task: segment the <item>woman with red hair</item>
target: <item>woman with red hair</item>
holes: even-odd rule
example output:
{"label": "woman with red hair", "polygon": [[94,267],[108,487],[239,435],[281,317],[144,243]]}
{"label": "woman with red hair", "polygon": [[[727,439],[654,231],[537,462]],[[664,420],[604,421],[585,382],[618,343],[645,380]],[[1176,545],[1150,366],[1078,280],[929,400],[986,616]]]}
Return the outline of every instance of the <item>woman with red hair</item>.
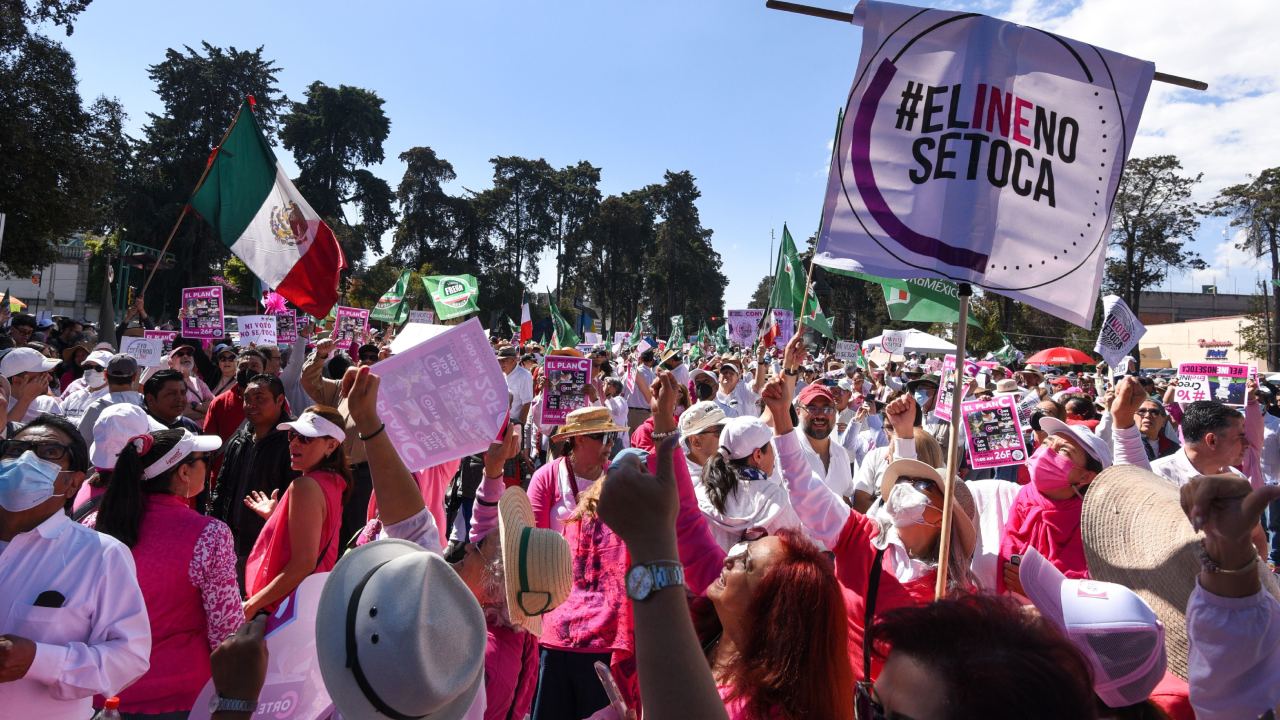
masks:
{"label": "woman with red hair", "polygon": [[853,676],[848,653],[848,626],[843,595],[830,561],[801,533],[785,528],[774,535],[738,544],[726,558],[721,576],[706,589],[706,600],[695,604],[695,622],[730,720],[766,720],[798,718],[848,718],[852,716]]}

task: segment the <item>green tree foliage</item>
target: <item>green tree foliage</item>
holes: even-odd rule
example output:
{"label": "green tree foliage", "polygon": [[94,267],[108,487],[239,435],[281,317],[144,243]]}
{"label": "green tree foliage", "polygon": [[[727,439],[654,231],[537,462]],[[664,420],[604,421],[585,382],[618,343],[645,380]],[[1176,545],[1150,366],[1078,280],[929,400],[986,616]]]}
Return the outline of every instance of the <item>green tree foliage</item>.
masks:
{"label": "green tree foliage", "polygon": [[[164,60],[148,68],[164,110],[151,115],[136,148],[129,197],[122,214],[125,240],[160,248],[201,177],[213,150],[219,143],[241,105],[249,94],[256,99],[256,118],[269,139],[276,134],[280,107],[284,102],[275,84],[279,68],[263,55],[263,48],[245,51],[202,43],[200,49],[167,50]],[[193,216],[182,222],[169,251],[182,260],[171,271],[157,274],[147,294],[148,308],[156,315],[175,308],[181,287],[201,284],[228,259],[229,253],[206,224]]]}
{"label": "green tree foliage", "polygon": [[1192,238],[1199,225],[1200,208],[1191,201],[1192,190],[1203,175],[1181,176],[1182,165],[1176,156],[1163,155],[1144,158],[1133,158],[1128,161],[1114,204],[1110,246],[1118,251],[1107,259],[1105,288],[1121,296],[1135,313],[1139,312],[1140,293],[1161,283],[1169,272],[1205,268],[1205,264],[1197,254],[1184,248],[1184,243]]}
{"label": "green tree foliage", "polygon": [[601,318],[607,327],[618,329],[631,327],[645,302],[645,273],[646,251],[654,245],[655,230],[653,214],[644,201],[634,193],[607,197],[584,224],[581,239],[571,247],[571,263],[566,279],[574,279],[575,293],[583,292],[601,312]]}
{"label": "green tree foliage", "polygon": [[63,26],[70,35],[74,18],[89,2],[0,0],[0,155],[0,208],[7,214],[2,263],[11,272],[22,275],[54,259],[54,247],[73,232],[101,227],[104,198],[110,193],[117,170],[114,151],[121,136],[118,121],[123,115],[115,101],[100,99],[92,109],[84,108],[77,88],[74,60],[60,44],[31,30],[38,23],[50,22]]}
{"label": "green tree foliage", "polygon": [[721,314],[723,306],[723,294],[728,282],[719,269],[721,264],[720,256],[710,243],[712,231],[702,227],[696,201],[701,194],[691,173],[666,171],[663,183],[651,185],[643,189],[641,196],[659,220],[656,226],[653,247],[646,255],[646,292],[660,337],[670,333],[669,316],[682,314],[688,324],[700,323]]}
{"label": "green tree foliage", "polygon": [[[1243,229],[1245,234],[1239,249],[1253,252],[1256,257],[1268,257],[1271,265],[1271,279],[1280,278],[1280,166],[1265,170],[1257,176],[1250,176],[1250,182],[1230,186],[1221,191],[1213,204],[1213,213],[1230,218],[1231,226]],[[1272,314],[1272,329],[1270,333],[1255,331],[1259,329],[1266,331],[1263,322],[1254,323],[1254,336],[1262,336],[1266,352],[1260,352],[1261,348],[1251,350],[1255,357],[1266,358],[1271,369],[1280,367],[1280,352],[1274,339],[1269,341],[1264,337],[1269,334],[1274,338],[1280,338],[1280,311]],[[1280,287],[1272,283],[1269,288],[1274,300],[1271,304],[1272,309],[1280,308]]]}
{"label": "green tree foliage", "polygon": [[[384,101],[373,91],[344,85],[334,88],[316,80],[306,89],[305,102],[293,102],[290,112],[282,117],[281,142],[293,153],[300,170],[296,185],[308,202],[343,240],[342,247],[349,263],[353,265],[362,261],[367,251],[380,252],[382,235],[395,225],[396,216],[392,206],[394,197],[388,183],[365,168],[384,161],[383,145],[389,133],[390,122],[383,109]],[[359,210],[360,223],[352,223],[347,220],[344,206],[353,205]]]}
{"label": "green tree foliage", "polygon": [[[557,256],[556,293],[561,294],[562,279],[572,261],[582,252],[583,248],[590,240],[585,230],[601,202],[601,194],[598,188],[600,177],[600,170],[584,160],[574,165],[566,167],[554,172],[553,179],[552,209],[557,219],[555,244]],[[570,294],[581,294],[582,287],[570,288]]]}

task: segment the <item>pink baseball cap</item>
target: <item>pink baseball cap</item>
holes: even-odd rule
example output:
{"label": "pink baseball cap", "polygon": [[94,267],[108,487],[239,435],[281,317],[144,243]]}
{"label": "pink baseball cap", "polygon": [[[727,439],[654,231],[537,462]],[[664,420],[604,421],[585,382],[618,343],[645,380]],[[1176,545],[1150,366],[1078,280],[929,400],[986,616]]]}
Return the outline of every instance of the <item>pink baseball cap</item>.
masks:
{"label": "pink baseball cap", "polygon": [[1167,664],[1164,627],[1148,604],[1130,589],[1122,585],[1086,579],[1067,579],[1056,567],[1033,548],[1028,548],[1020,561],[1019,576],[1025,593],[1042,615],[1064,630],[1072,642],[1088,660],[1093,671],[1094,691],[1107,706],[1117,708],[1135,704],[1146,700],[1165,674]]}

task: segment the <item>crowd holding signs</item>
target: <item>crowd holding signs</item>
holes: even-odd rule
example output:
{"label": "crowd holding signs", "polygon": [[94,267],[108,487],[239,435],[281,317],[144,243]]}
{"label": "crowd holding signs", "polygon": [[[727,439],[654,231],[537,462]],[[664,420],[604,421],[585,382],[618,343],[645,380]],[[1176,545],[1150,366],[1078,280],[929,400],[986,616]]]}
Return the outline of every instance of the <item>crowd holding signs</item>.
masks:
{"label": "crowd holding signs", "polygon": [[482,327],[475,275],[423,276],[432,310],[408,308],[409,269],[370,309],[338,304],[342,255],[333,234],[283,173],[247,102],[212,157],[189,205],[272,291],[252,310],[229,319],[221,287],[185,288],[160,328],[139,299],[115,329],[62,317],[54,328],[15,314],[0,339],[0,392],[6,396],[0,468],[0,714],[26,718],[160,717],[640,719],[644,718],[1274,718],[1280,686],[1280,388],[1248,364],[1184,363],[1172,379],[1124,371],[1146,329],[1118,297],[1106,297],[1094,357],[1064,346],[1023,359],[1011,344],[978,358],[965,344],[972,287],[1014,298],[1079,324],[1093,317],[1114,194],[1155,71],[1152,63],[988,17],[863,0],[852,18],[864,27],[862,52],[833,153],[815,264],[880,283],[895,322],[952,322],[954,342],[916,330],[887,329],[877,338],[841,340],[818,305],[787,230],[768,308],[728,309],[715,329],[691,314],[672,316],[664,338],[642,312],[629,330],[599,327],[582,338],[552,302],[552,337],[535,343],[529,306],[504,327]]}

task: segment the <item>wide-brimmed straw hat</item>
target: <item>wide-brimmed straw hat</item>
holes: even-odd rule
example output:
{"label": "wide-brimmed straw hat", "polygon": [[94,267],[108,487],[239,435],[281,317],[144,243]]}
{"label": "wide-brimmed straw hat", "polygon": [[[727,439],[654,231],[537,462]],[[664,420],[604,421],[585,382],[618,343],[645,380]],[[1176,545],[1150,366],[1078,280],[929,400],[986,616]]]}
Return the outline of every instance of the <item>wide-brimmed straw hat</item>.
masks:
{"label": "wide-brimmed straw hat", "polygon": [[510,620],[535,635],[541,635],[541,616],[559,606],[570,594],[572,587],[572,554],[566,539],[555,530],[536,527],[535,517],[527,494],[520,487],[508,487],[500,498],[498,508],[507,607]]}
{"label": "wide-brimmed straw hat", "polygon": [[546,354],[549,356],[564,356],[580,358],[584,358],[586,356],[581,351],[575,348],[561,348],[557,349],[553,349]]}
{"label": "wide-brimmed straw hat", "polygon": [[618,425],[613,422],[611,413],[608,408],[591,406],[577,409],[568,414],[565,423],[551,439],[555,442],[574,436],[599,433],[620,432],[626,432],[627,428]]}
{"label": "wide-brimmed straw hat", "polygon": [[[978,516],[976,505],[971,492],[964,481],[957,478],[953,484],[954,508],[961,510],[953,515],[953,527],[966,552],[972,552],[976,546],[977,536],[976,520]],[[882,501],[887,502],[893,487],[901,476],[925,478],[932,480],[941,491],[947,468],[934,468],[923,462],[913,459],[899,459],[889,464],[882,476],[880,489]]]}
{"label": "wide-brimmed straw hat", "polygon": [[465,716],[482,684],[487,633],[483,612],[471,591],[442,557],[408,541],[389,539],[369,543],[346,554],[329,574],[320,597],[316,620],[316,650],[325,687],[343,717],[361,718],[405,716],[443,720],[456,720]]}
{"label": "wide-brimmed straw hat", "polygon": [[1187,678],[1188,641],[1184,611],[1200,570],[1197,548],[1201,535],[1193,530],[1181,507],[1178,487],[1172,482],[1137,466],[1124,464],[1107,468],[1094,479],[1084,497],[1081,530],[1088,570],[1092,579],[1124,585],[1134,591],[1153,609],[1165,627],[1169,670],[1183,679]]}

